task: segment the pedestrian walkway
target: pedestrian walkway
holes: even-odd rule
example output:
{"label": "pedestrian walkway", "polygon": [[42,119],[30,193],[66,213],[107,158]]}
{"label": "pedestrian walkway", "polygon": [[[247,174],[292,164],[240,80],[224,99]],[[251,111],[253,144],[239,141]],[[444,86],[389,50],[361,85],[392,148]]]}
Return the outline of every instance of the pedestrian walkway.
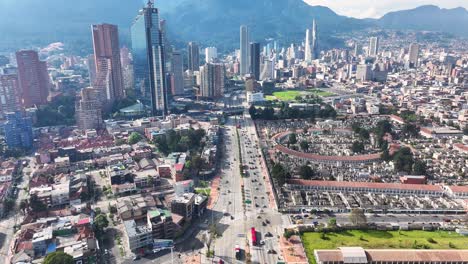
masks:
{"label": "pedestrian walkway", "polygon": [[220,175],[216,176],[212,182],[211,187],[210,197],[209,198],[207,208],[209,209],[213,209],[219,197],[219,190],[218,190],[220,183]]}
{"label": "pedestrian walkway", "polygon": [[281,251],[285,261],[285,263],[303,264],[307,264],[309,263],[303,246],[301,240],[299,236],[292,236],[289,240],[283,237],[281,237],[280,241],[280,245]]}

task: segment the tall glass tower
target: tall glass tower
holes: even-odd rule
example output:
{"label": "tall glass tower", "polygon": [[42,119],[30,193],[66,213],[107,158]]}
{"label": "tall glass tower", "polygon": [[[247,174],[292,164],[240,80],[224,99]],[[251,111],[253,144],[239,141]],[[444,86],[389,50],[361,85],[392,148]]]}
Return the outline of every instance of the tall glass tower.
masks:
{"label": "tall glass tower", "polygon": [[144,102],[148,102],[148,98],[151,98],[150,102],[153,115],[167,115],[167,95],[165,79],[165,58],[163,33],[160,26],[159,10],[153,6],[153,2],[150,0],[145,8],[141,10],[131,26],[131,32],[132,46],[134,65],[134,73],[136,92],[137,96]]}

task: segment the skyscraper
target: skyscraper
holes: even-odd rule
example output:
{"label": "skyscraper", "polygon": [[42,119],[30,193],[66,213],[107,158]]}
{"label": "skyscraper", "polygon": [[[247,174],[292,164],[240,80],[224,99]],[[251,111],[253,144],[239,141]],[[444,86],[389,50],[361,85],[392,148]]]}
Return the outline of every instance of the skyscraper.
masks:
{"label": "skyscraper", "polygon": [[18,67],[18,77],[21,102],[24,107],[30,107],[36,105],[43,105],[47,103],[47,98],[49,94],[50,79],[47,70],[47,63],[39,60],[38,52],[31,50],[16,51],[16,56]]}
{"label": "skyscraper", "polygon": [[5,135],[5,139],[7,146],[11,149],[19,148],[24,149],[28,149],[32,148],[33,144],[33,140],[32,121],[31,117],[24,116],[24,114],[18,111],[18,112],[7,113],[6,115],[7,121],[4,126]]}
{"label": "skyscraper", "polygon": [[124,87],[119,44],[118,28],[116,25],[106,24],[101,24],[97,25],[92,25],[92,31],[94,55],[96,70],[95,82],[91,85],[100,90],[101,94],[101,100],[103,101],[112,102],[117,99],[120,99],[124,97]]}
{"label": "skyscraper", "polygon": [[245,75],[245,74],[249,73],[249,31],[247,26],[243,25],[240,28],[240,75]]}
{"label": "skyscraper", "polygon": [[188,69],[192,71],[199,71],[200,67],[199,54],[199,47],[197,43],[195,42],[189,42],[188,47]]}
{"label": "skyscraper", "polygon": [[11,112],[19,111],[20,99],[18,94],[19,90],[18,78],[16,74],[10,74],[8,75],[0,75],[0,118],[4,118],[6,113]]}
{"label": "skyscraper", "polygon": [[306,30],[305,46],[304,51],[305,49],[305,62],[310,63],[312,60],[312,54],[311,37],[311,30],[309,29]]}
{"label": "skyscraper", "polygon": [[377,37],[371,37],[370,40],[369,50],[368,53],[370,57],[376,57],[378,53],[379,49],[379,38]]}
{"label": "skyscraper", "polygon": [[150,98],[151,107],[153,115],[167,114],[167,95],[165,77],[166,77],[165,68],[165,53],[162,33],[160,26],[159,12],[157,8],[154,8],[152,1],[149,1],[146,7],[141,10],[131,26],[131,33],[134,68],[134,74],[136,90],[137,94],[143,102]]}
{"label": "skyscraper", "polygon": [[212,97],[218,98],[222,96],[224,91],[225,71],[224,64],[218,63],[207,63],[200,68],[200,77],[201,79],[199,95],[200,97],[209,98],[214,98]]}
{"label": "skyscraper", "polygon": [[180,95],[184,94],[184,79],[183,66],[183,62],[182,53],[178,51],[174,51],[172,54],[172,58],[171,71],[172,75],[171,82],[172,95]]}
{"label": "skyscraper", "polygon": [[206,48],[205,49],[205,55],[206,63],[212,62],[215,59],[217,59],[217,48],[215,47],[208,47]]}
{"label": "skyscraper", "polygon": [[414,68],[417,67],[419,55],[419,44],[415,43],[411,43],[409,47],[409,64],[410,68]]}
{"label": "skyscraper", "polygon": [[250,72],[255,78],[255,80],[259,80],[260,78],[260,44],[258,43],[252,43],[254,42],[250,43]]}
{"label": "skyscraper", "polygon": [[314,60],[319,59],[319,53],[318,38],[317,25],[315,19],[313,20],[312,29],[312,41],[311,45],[312,53],[312,59]]}
{"label": "skyscraper", "polygon": [[75,110],[76,108],[76,117],[78,129],[79,128],[83,130],[92,129],[98,129],[102,128],[103,124],[102,117],[101,103],[98,96],[99,96],[100,92],[97,88],[88,87],[81,90],[80,95],[80,99],[76,101]]}

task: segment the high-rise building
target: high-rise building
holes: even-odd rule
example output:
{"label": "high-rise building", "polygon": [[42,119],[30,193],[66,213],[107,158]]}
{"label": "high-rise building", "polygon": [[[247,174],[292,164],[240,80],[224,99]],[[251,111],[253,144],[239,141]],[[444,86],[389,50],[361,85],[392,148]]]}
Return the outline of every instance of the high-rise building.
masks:
{"label": "high-rise building", "polygon": [[87,67],[89,76],[89,85],[91,85],[91,86],[95,83],[96,79],[96,67],[94,55],[89,55],[86,60]]}
{"label": "high-rise building", "polygon": [[247,26],[243,25],[240,28],[240,56],[239,60],[240,64],[240,75],[244,75],[248,73],[249,73],[249,31]]}
{"label": "high-rise building", "polygon": [[275,65],[273,61],[269,59],[265,59],[263,62],[260,76],[260,80],[264,81],[265,80],[272,80],[274,77],[274,69],[275,69],[274,65]]}
{"label": "high-rise building", "polygon": [[317,25],[315,20],[314,18],[312,25],[312,29],[307,28],[306,33],[306,35],[304,51],[305,61],[308,63],[312,62],[311,61],[319,58],[318,42]]}
{"label": "high-rise building", "polygon": [[133,57],[135,85],[137,94],[143,102],[147,102],[149,97],[153,115],[167,114],[167,95],[165,77],[166,79],[165,62],[165,53],[162,32],[160,28],[159,10],[153,6],[152,1],[149,1],[146,7],[141,10],[131,26],[132,51]]}
{"label": "high-rise building", "polygon": [[354,50],[353,55],[354,57],[358,57],[361,53],[362,52],[361,50],[362,48],[359,43],[355,42],[354,45]]}
{"label": "high-rise building", "polygon": [[250,43],[250,73],[254,76],[256,80],[259,80],[260,78],[260,44],[258,43],[252,43],[254,42]]}
{"label": "high-rise building", "polygon": [[314,60],[319,59],[319,52],[318,39],[317,24],[314,18],[312,26],[312,41],[311,45],[312,53],[312,59]]}
{"label": "high-rise building", "polygon": [[78,129],[79,128],[83,130],[92,129],[99,129],[103,127],[101,104],[101,102],[99,99],[100,91],[96,88],[89,87],[81,90],[80,95],[80,99],[76,101],[75,110],[76,108],[76,117]]}
{"label": "high-rise building", "polygon": [[6,144],[10,149],[14,149],[18,148],[23,149],[28,149],[32,148],[33,144],[33,140],[32,121],[31,117],[26,117],[23,113],[18,111],[19,112],[11,112],[6,114],[7,121],[4,126]]}
{"label": "high-rise building", "polygon": [[182,53],[178,51],[174,51],[172,54],[171,75],[171,91],[172,95],[183,95],[184,93],[184,79],[183,64],[183,60]]}
{"label": "high-rise building", "polygon": [[199,96],[206,98],[218,98],[222,96],[224,91],[225,77],[225,71],[224,64],[220,63],[209,63],[200,67],[200,87]]}
{"label": "high-rise building", "polygon": [[409,47],[409,64],[410,68],[414,68],[418,66],[419,50],[419,44],[415,43],[411,43]]}
{"label": "high-rise building", "polygon": [[376,57],[379,51],[379,38],[377,37],[371,37],[370,40],[369,50],[368,53],[370,57]]}
{"label": "high-rise building", "polygon": [[305,56],[305,60],[308,64],[309,63],[312,61],[311,36],[311,31],[312,30],[308,29],[306,31],[305,45],[304,49]]}
{"label": "high-rise building", "polygon": [[212,61],[215,59],[217,59],[217,48],[215,47],[209,47],[205,48],[205,57],[206,63],[214,62]]}
{"label": "high-rise building", "polygon": [[188,69],[193,72],[195,71],[199,71],[200,67],[199,54],[199,47],[197,43],[195,42],[189,42],[188,47]]}
{"label": "high-rise building", "polygon": [[4,118],[6,113],[10,112],[14,112],[19,110],[20,100],[18,92],[19,92],[19,87],[18,78],[16,74],[12,74],[8,75],[0,75],[0,118]]}
{"label": "high-rise building", "polygon": [[18,66],[18,77],[21,102],[24,107],[30,107],[36,105],[43,105],[47,103],[47,98],[49,94],[50,81],[47,69],[47,63],[39,60],[38,52],[31,50],[24,50],[16,52],[16,58]]}
{"label": "high-rise building", "polygon": [[97,25],[92,25],[92,31],[94,55],[96,70],[96,77],[92,86],[100,90],[101,94],[101,100],[104,102],[112,102],[117,99],[120,99],[124,97],[124,86],[120,52],[120,48],[118,32],[118,28],[116,25],[106,24],[101,24]]}
{"label": "high-rise building", "polygon": [[356,76],[356,80],[362,81],[366,81],[371,80],[372,76],[372,65],[368,64],[359,64],[358,66],[357,64]]}

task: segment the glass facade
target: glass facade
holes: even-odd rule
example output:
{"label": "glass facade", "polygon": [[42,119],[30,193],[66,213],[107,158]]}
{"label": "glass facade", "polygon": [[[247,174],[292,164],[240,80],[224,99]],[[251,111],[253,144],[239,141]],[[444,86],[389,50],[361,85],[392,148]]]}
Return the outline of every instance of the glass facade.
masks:
{"label": "glass facade", "polygon": [[167,98],[165,78],[165,66],[164,46],[162,32],[160,26],[160,22],[158,8],[149,7],[142,9],[132,25],[131,30],[132,48],[134,64],[134,72],[136,95],[144,102],[150,102],[153,115],[167,114]]}

